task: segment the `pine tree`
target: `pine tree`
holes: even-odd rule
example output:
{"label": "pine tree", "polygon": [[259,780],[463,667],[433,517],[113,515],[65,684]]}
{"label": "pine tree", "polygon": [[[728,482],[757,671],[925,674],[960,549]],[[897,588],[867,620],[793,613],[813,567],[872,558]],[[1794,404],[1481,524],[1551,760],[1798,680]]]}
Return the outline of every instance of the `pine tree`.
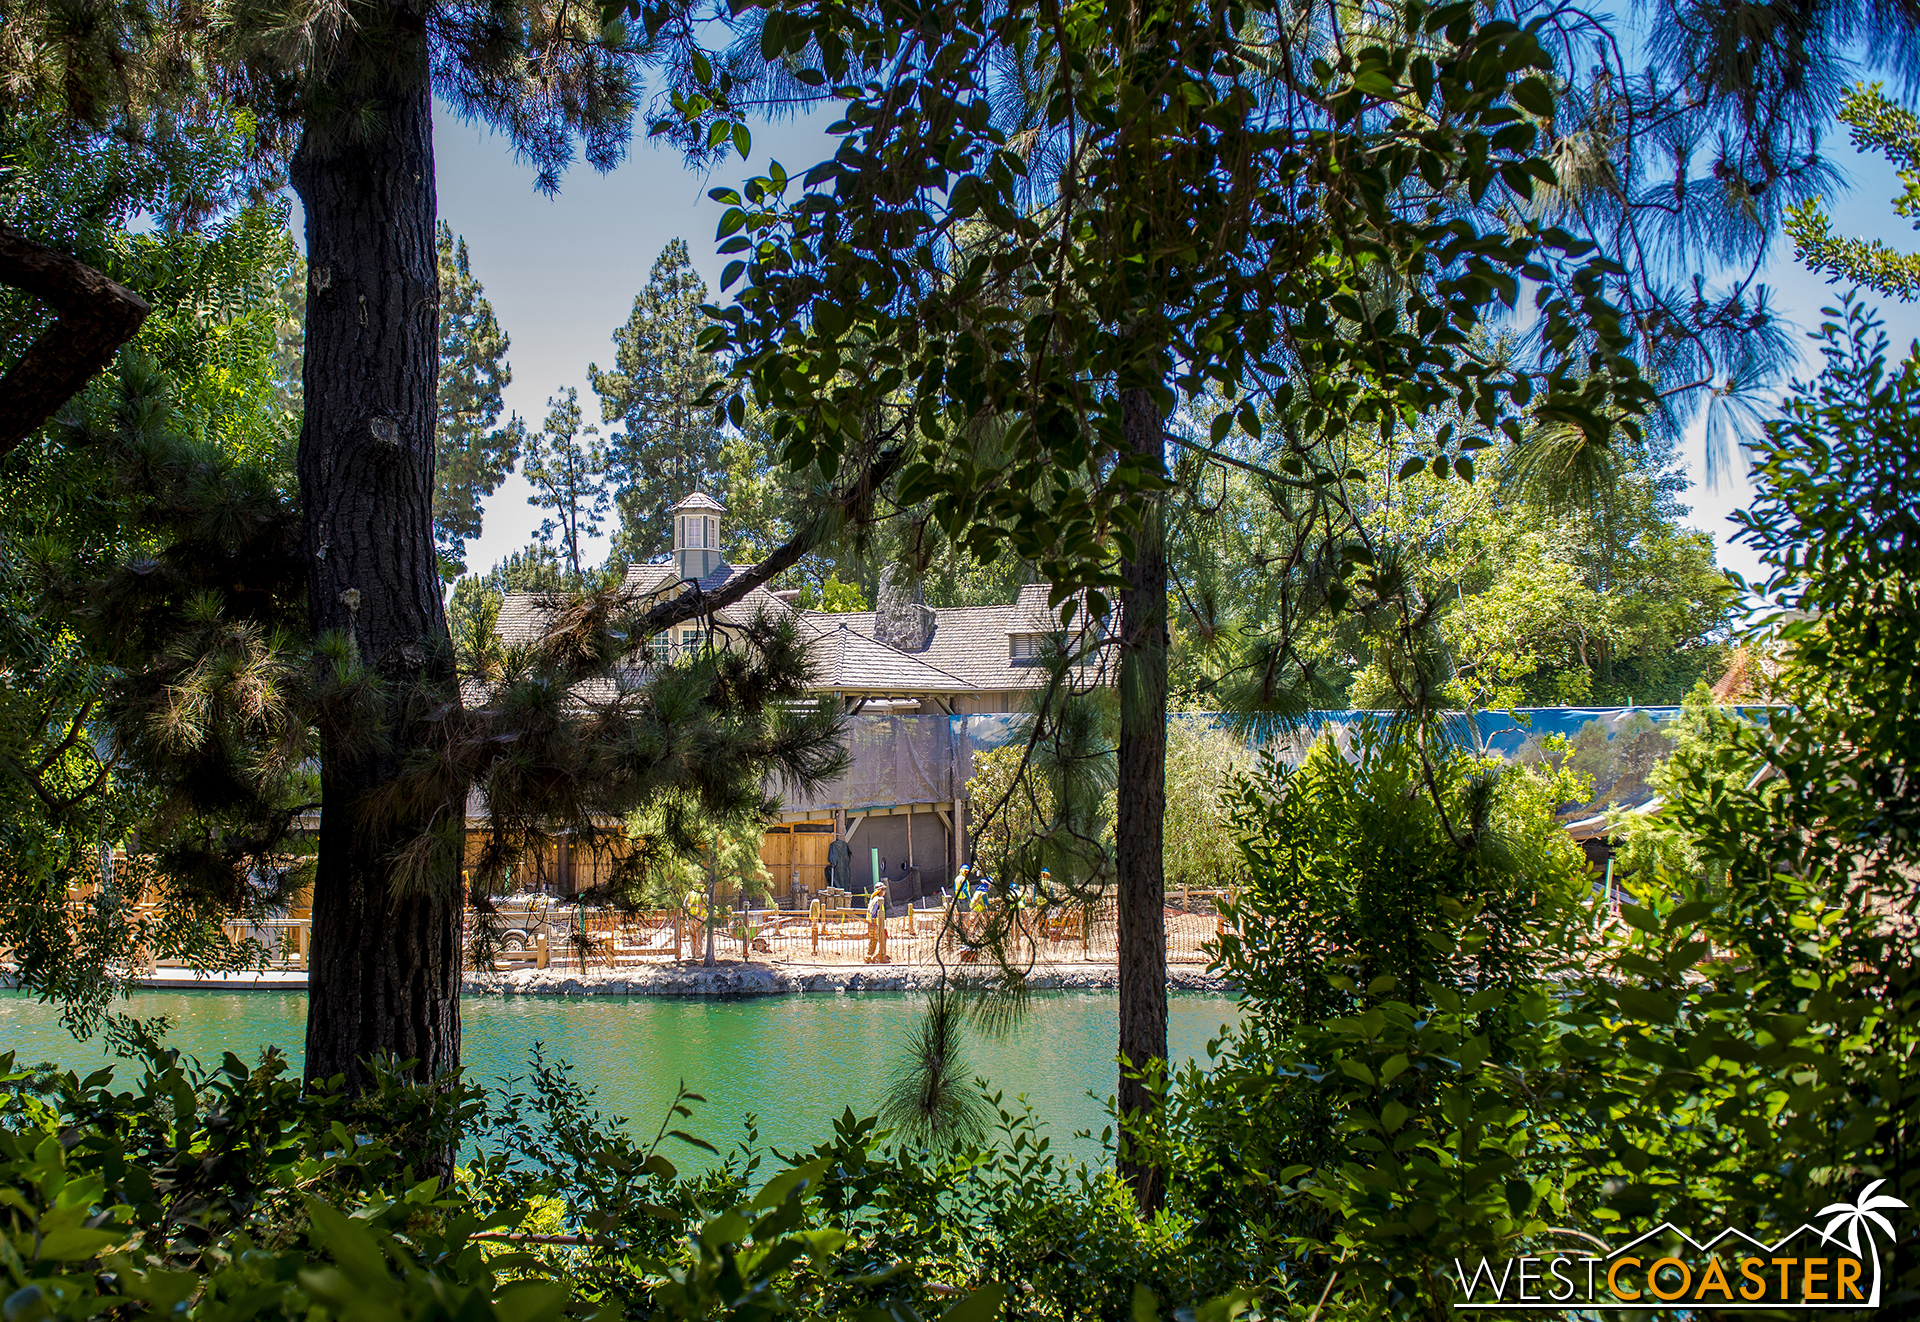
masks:
{"label": "pine tree", "polygon": [[500,486],[518,458],[519,430],[511,425],[496,426],[504,407],[502,392],[512,379],[507,357],[510,344],[478,279],[471,274],[467,244],[442,220],[436,241],[440,286],[440,350],[437,391],[438,421],[435,436],[434,530],[443,572],[451,578],[465,572],[464,542],[482,533],[482,501]]}
{"label": "pine tree", "polygon": [[600,535],[609,506],[608,480],[609,456],[594,427],[582,428],[577,389],[568,386],[560,396],[549,397],[549,413],[543,430],[526,438],[524,475],[536,490],[528,504],[554,512],[535,532],[541,546],[556,546],[561,561],[570,572],[570,584],[576,587],[586,581],[581,558],[584,541]]}
{"label": "pine tree", "polygon": [[602,420],[621,426],[608,440],[609,460],[618,487],[616,498],[621,521],[615,540],[616,556],[640,562],[672,548],[672,505],[693,490],[720,491],[726,476],[720,429],[714,424],[712,408],[699,402],[718,374],[712,358],[696,342],[706,323],[698,308],[707,300],[706,286],[692,267],[686,242],[676,238],[661,251],[626,323],[614,332],[615,362],[610,372],[589,365],[589,381],[601,400]]}

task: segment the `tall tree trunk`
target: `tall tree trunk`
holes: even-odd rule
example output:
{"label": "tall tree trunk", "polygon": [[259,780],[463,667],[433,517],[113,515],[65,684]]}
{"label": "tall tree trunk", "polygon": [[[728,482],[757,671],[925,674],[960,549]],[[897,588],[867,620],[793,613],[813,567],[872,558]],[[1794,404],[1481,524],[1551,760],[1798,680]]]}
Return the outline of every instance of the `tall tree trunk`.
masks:
{"label": "tall tree trunk", "polygon": [[[1164,1066],[1167,1049],[1167,1011],[1163,849],[1167,699],[1167,571],[1164,546],[1164,501],[1156,494],[1137,536],[1136,555],[1122,566],[1128,586],[1120,592],[1120,714],[1117,815],[1119,1048],[1123,1066],[1117,1094],[1120,1119],[1150,1126],[1158,1121],[1147,1082],[1127,1075]],[[1129,447],[1156,472],[1164,465],[1163,420],[1152,390],[1135,387],[1122,391],[1123,426]],[[1119,1174],[1132,1186],[1138,1208],[1150,1214],[1164,1201],[1163,1171],[1133,1155],[1123,1132],[1118,1155]]]}
{"label": "tall tree trunk", "polygon": [[[382,740],[331,732],[323,746],[321,827],[314,897],[306,1074],[311,1081],[343,1073],[356,1091],[369,1081],[363,1062],[372,1055],[413,1062],[412,1075],[425,1081],[458,1069],[461,900],[457,851],[463,801],[399,808],[385,798],[400,771],[400,755],[421,742],[404,713],[422,710],[421,685],[455,700],[432,524],[438,301],[430,89],[424,32],[417,13],[395,4],[378,18],[390,31],[358,34],[369,49],[339,58],[332,93],[349,108],[330,124],[308,123],[290,175],[305,208],[308,262],[304,421],[298,456],[312,630],[350,636],[359,657],[387,686]],[[436,828],[452,846],[402,877],[396,852]]]}

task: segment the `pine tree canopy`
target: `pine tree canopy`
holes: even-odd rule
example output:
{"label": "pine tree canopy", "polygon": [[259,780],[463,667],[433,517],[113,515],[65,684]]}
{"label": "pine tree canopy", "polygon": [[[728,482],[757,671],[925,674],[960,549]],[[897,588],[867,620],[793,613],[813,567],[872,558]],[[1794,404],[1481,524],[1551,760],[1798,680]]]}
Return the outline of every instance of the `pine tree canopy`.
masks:
{"label": "pine tree canopy", "polygon": [[535,532],[540,545],[554,547],[568,574],[568,585],[578,588],[588,580],[581,560],[585,541],[601,534],[609,505],[609,454],[595,427],[583,427],[577,389],[570,387],[549,400],[549,413],[542,431],[526,436],[524,475],[535,490],[528,503],[553,512]]}
{"label": "pine tree canopy", "polygon": [[726,473],[721,456],[723,435],[705,395],[720,374],[716,363],[699,342],[707,320],[700,311],[709,291],[693,268],[685,240],[675,239],[660,253],[626,323],[614,331],[615,361],[611,371],[589,365],[588,377],[601,402],[602,421],[619,425],[608,437],[608,456],[621,522],[615,537],[615,555],[637,563],[672,548],[672,505],[693,490],[716,492],[724,488]]}
{"label": "pine tree canopy", "polygon": [[496,426],[504,409],[502,392],[513,380],[507,357],[511,340],[500,327],[478,279],[471,273],[467,246],[443,220],[436,234],[440,287],[440,349],[436,400],[434,528],[444,574],[451,578],[465,572],[464,542],[482,533],[482,501],[498,489],[518,458],[519,432],[511,426]]}

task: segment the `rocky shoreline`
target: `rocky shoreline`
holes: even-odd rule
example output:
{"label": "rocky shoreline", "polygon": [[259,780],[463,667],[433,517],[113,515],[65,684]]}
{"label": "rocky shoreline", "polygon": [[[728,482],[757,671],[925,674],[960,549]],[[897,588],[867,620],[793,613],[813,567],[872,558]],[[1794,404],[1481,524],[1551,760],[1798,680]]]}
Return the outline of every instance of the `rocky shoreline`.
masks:
{"label": "rocky shoreline", "polygon": [[[493,974],[471,973],[463,975],[462,992],[468,995],[614,996],[623,995],[724,997],[873,992],[918,992],[932,989],[939,971],[929,966],[778,965],[734,962],[710,968],[688,963],[589,972],[525,969]],[[1092,965],[1038,965],[1026,975],[1027,986],[1034,990],[1110,991],[1118,987],[1117,967]],[[1201,967],[1171,967],[1167,983],[1171,990],[1221,993],[1232,990],[1227,980]]]}

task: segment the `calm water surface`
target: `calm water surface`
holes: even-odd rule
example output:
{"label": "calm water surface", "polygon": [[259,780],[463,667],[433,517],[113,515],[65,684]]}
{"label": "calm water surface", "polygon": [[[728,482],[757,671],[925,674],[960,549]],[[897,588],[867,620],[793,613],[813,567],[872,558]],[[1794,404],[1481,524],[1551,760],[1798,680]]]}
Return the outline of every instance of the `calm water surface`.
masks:
{"label": "calm water surface", "polygon": [[[606,1109],[652,1131],[681,1080],[709,1100],[689,1128],[723,1147],[740,1136],[743,1117],[757,1115],[763,1139],[787,1150],[825,1136],[842,1109],[873,1112],[925,1002],[902,994],[764,996],[730,1001],[640,997],[488,997],[463,999],[465,1061],[469,1075],[491,1084],[524,1074],[534,1045],[569,1063]],[[1043,993],[1034,995],[1029,1015],[1000,1038],[970,1037],[967,1062],[1009,1099],[1025,1094],[1058,1146],[1095,1160],[1098,1145],[1072,1140],[1075,1130],[1100,1131],[1114,1086],[1117,1007],[1112,993]],[[266,1046],[279,1046],[300,1066],[306,1014],[305,993],[141,992],[119,1007],[138,1016],[168,1015],[174,1021],[171,1042],[211,1065],[228,1049],[250,1061]],[[15,1050],[22,1063],[48,1061],[84,1072],[111,1059],[102,1041],[77,1042],[62,1029],[56,1012],[23,993],[0,991],[0,1052]],[[1208,1040],[1239,1016],[1233,1000],[1222,997],[1175,993],[1170,999],[1169,1048],[1176,1063],[1204,1054]]]}

